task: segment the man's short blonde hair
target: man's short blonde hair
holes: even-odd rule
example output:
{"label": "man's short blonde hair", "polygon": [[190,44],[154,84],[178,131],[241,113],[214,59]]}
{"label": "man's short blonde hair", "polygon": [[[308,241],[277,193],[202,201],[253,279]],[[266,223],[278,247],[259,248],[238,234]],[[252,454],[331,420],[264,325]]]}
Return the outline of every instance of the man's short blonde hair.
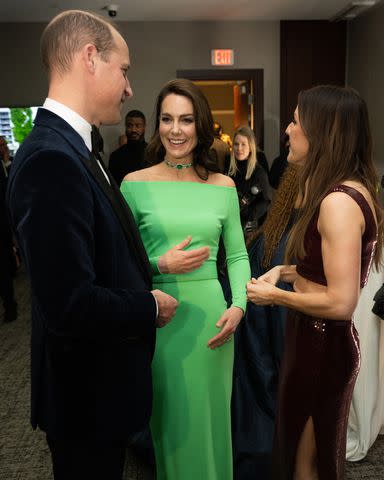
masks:
{"label": "man's short blonde hair", "polygon": [[74,55],[77,52],[88,43],[94,44],[104,61],[108,60],[110,52],[114,49],[115,45],[112,32],[115,28],[108,20],[94,13],[78,10],[69,10],[61,13],[52,19],[43,32],[41,39],[41,54],[43,63],[49,74],[53,71],[63,74],[70,70]]}

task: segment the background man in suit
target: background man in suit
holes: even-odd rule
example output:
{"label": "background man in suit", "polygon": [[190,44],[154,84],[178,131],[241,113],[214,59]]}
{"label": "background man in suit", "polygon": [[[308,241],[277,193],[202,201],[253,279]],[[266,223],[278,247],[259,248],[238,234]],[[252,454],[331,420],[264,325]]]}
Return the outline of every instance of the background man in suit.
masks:
{"label": "background man in suit", "polygon": [[6,209],[5,199],[5,195],[8,176],[8,172],[6,165],[9,158],[9,152],[5,138],[0,135],[0,297],[2,298],[4,309],[4,322],[13,322],[17,317],[17,305],[14,294],[13,279],[16,269],[16,263],[13,248],[13,243],[12,232]]}
{"label": "background man in suit", "polygon": [[139,140],[144,141],[145,139],[146,119],[142,111],[136,110],[130,110],[125,117],[125,134],[119,140],[120,145],[127,143],[128,140]]}
{"label": "background man in suit", "polygon": [[222,134],[222,129],[221,125],[214,121],[214,140],[210,151],[215,159],[218,168],[220,172],[226,175],[228,174],[228,172],[230,161],[230,150],[229,145],[220,138]]}
{"label": "background man in suit", "polygon": [[7,194],[13,225],[17,233],[31,283],[32,299],[32,425],[45,431],[51,452],[55,479],[60,480],[96,479],[121,480],[126,446],[138,432],[146,427],[151,411],[151,362],[154,346],[156,326],[164,326],[175,314],[177,301],[159,290],[151,291],[151,275],[147,258],[131,213],[109,173],[98,158],[98,151],[91,155],[91,125],[114,124],[120,121],[123,102],[133,94],[126,74],[130,64],[128,47],[118,31],[102,17],[81,11],[66,11],[54,18],[45,29],[41,41],[42,57],[49,74],[49,92],[43,108],[38,111],[33,131],[20,148],[12,165]]}
{"label": "background man in suit", "polygon": [[145,149],[147,145],[144,135],[145,135],[146,121],[144,114],[138,110],[132,110],[127,113],[125,118],[126,134],[125,132],[126,143],[121,146],[111,154],[109,164],[109,169],[119,187],[123,179],[127,174],[145,167],[144,159],[145,155]]}

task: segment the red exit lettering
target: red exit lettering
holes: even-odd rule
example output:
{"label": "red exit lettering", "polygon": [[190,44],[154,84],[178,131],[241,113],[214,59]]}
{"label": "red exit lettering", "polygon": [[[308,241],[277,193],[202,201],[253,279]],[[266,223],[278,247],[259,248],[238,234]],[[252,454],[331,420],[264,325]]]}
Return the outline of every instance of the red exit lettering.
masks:
{"label": "red exit lettering", "polygon": [[211,51],[211,63],[212,65],[221,66],[233,65],[234,63],[234,51],[231,49],[215,49]]}

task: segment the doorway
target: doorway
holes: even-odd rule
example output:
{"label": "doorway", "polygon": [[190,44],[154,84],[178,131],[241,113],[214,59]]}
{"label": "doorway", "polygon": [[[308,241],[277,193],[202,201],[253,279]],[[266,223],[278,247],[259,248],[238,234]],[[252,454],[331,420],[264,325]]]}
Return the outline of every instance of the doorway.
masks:
{"label": "doorway", "polygon": [[241,125],[247,124],[254,130],[259,148],[264,149],[264,110],[263,87],[263,69],[257,69],[251,70],[245,69],[225,69],[221,70],[178,70],[176,74],[178,78],[186,78],[191,80],[200,87],[207,98],[211,108],[214,119],[217,122],[223,127],[223,131],[232,138],[236,128]]}

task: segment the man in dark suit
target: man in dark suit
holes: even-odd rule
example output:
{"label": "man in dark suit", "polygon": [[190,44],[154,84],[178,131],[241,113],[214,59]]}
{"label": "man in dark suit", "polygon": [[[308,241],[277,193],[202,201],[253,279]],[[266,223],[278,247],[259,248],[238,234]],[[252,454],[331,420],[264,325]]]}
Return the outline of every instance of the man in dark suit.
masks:
{"label": "man in dark suit", "polygon": [[220,173],[226,174],[227,176],[230,162],[230,149],[227,143],[223,141],[220,137],[222,133],[222,129],[221,125],[214,121],[214,140],[212,145],[210,151],[215,161]]}
{"label": "man in dark suit", "polygon": [[17,304],[15,299],[13,283],[13,278],[15,274],[16,266],[15,258],[13,248],[13,243],[12,232],[6,209],[5,196],[8,174],[4,160],[9,154],[6,140],[0,136],[0,297],[2,298],[4,309],[4,322],[13,322],[17,317]]}
{"label": "man in dark suit", "polygon": [[32,426],[45,430],[52,457],[55,480],[121,480],[126,447],[147,424],[151,411],[151,361],[154,348],[156,326],[161,327],[170,321],[177,307],[176,299],[158,290],[151,291],[151,274],[148,260],[130,210],[109,173],[102,164],[97,149],[91,154],[91,125],[114,124],[120,121],[123,102],[133,94],[127,77],[130,62],[128,48],[123,38],[111,24],[101,17],[83,11],[66,11],[54,18],[44,30],[41,41],[42,58],[50,76],[48,97],[36,116],[34,129],[17,153],[10,174],[7,197],[13,225],[17,234],[31,283],[32,317]]}
{"label": "man in dark suit", "polygon": [[125,117],[125,131],[126,143],[121,146],[111,154],[109,162],[109,169],[119,187],[123,179],[127,174],[141,169],[145,167],[144,159],[145,155],[145,149],[147,145],[144,135],[145,135],[146,121],[144,114],[138,110],[130,110]]}

